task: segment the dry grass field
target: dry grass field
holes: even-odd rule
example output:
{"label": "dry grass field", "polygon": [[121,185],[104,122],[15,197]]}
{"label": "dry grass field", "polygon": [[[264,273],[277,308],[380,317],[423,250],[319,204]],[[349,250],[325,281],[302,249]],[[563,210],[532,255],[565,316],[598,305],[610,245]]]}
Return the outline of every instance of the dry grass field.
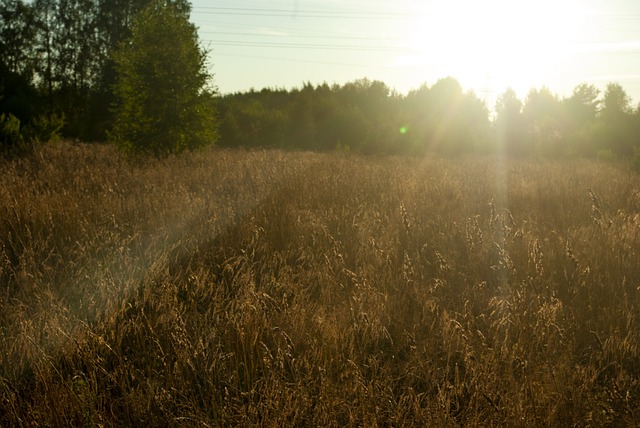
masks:
{"label": "dry grass field", "polygon": [[582,160],[559,161],[488,158],[447,159],[356,156],[273,151],[212,150],[156,161],[128,161],[110,147],[62,143],[38,149],[31,157],[0,161],[0,425],[8,426],[424,426],[639,426],[640,422],[640,176],[619,165]]}

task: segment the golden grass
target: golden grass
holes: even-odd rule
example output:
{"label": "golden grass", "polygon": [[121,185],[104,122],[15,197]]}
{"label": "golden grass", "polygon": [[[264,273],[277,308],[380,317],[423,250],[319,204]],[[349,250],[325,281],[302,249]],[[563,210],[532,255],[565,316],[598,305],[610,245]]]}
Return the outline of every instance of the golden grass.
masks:
{"label": "golden grass", "polygon": [[160,161],[130,162],[108,147],[63,143],[38,149],[32,157],[0,162],[0,425],[181,426],[637,426],[640,419],[640,177],[614,165],[585,161],[506,160],[498,158],[371,158],[330,154],[213,150]]}

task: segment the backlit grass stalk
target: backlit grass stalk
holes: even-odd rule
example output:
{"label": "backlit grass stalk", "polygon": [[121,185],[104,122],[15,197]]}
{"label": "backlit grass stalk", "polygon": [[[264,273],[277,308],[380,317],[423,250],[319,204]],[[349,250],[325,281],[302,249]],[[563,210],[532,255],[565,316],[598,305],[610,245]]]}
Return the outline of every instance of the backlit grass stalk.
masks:
{"label": "backlit grass stalk", "polygon": [[371,158],[330,154],[213,150],[157,161],[127,161],[109,147],[63,144],[38,148],[32,156],[0,164],[0,347],[0,426],[75,425],[339,426],[614,425],[633,426],[640,413],[640,196],[640,179],[619,166],[579,160],[557,162],[514,159]]}

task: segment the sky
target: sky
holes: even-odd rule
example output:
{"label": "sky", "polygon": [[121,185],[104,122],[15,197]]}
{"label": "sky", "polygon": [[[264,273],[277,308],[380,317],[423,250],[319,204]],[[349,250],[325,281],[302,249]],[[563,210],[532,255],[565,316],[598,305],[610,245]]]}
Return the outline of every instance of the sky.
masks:
{"label": "sky", "polygon": [[523,101],[530,88],[546,87],[560,97],[568,96],[579,83],[590,83],[603,90],[608,82],[617,82],[626,90],[635,107],[640,99],[640,1],[618,0],[365,0],[340,1],[336,0],[193,0],[191,19],[199,29],[200,42],[210,51],[210,65],[218,91],[224,94],[268,87],[290,89],[309,83],[342,84],[362,78],[382,81],[402,95],[425,84],[431,86],[440,78],[451,76],[457,79],[465,90],[473,91],[490,105],[508,88],[513,88]]}

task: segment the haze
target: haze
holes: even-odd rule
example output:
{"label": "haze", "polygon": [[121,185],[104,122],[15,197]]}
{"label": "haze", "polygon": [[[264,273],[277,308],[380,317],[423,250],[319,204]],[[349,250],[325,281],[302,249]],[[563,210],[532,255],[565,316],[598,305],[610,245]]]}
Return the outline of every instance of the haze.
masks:
{"label": "haze", "polygon": [[640,3],[619,0],[563,1],[540,0],[522,1],[489,0],[481,3],[469,0],[429,1],[400,0],[395,2],[369,1],[344,2],[307,0],[253,1],[219,1],[216,5],[201,0],[193,2],[192,20],[198,26],[202,42],[211,49],[211,62],[219,92],[228,93],[268,87],[290,88],[300,86],[304,83],[343,83],[364,77],[382,81],[402,93],[426,83],[432,84],[441,77],[451,76],[489,102],[510,86],[523,98],[531,87],[545,86],[559,95],[567,95],[579,83],[591,83],[600,88],[613,81],[620,83],[636,103],[640,95]]}

